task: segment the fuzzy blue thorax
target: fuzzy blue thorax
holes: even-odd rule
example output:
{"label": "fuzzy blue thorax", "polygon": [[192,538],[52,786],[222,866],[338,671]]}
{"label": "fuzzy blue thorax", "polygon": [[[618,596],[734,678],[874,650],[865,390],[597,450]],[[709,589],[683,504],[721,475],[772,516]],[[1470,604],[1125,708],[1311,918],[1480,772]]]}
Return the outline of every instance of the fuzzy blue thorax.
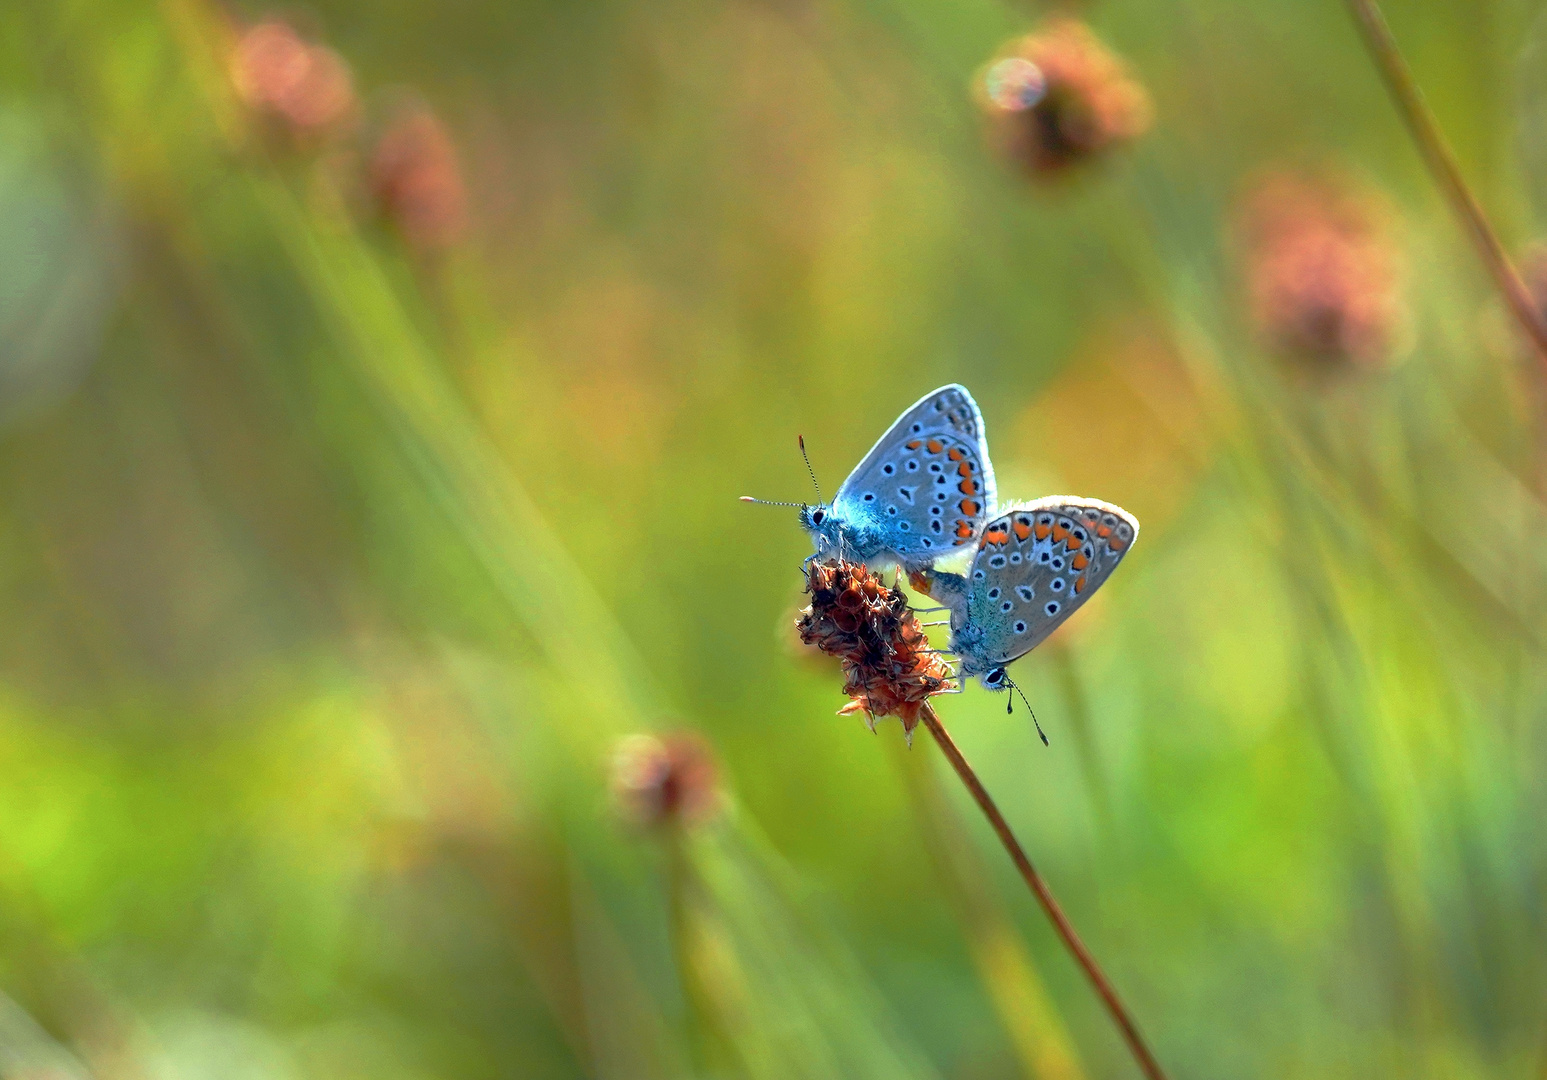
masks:
{"label": "fuzzy blue thorax", "polygon": [[869,565],[875,570],[897,562],[894,552],[889,551],[874,527],[863,519],[856,521],[841,516],[830,504],[802,505],[799,521],[812,540],[814,551],[813,558],[822,561],[840,558]]}

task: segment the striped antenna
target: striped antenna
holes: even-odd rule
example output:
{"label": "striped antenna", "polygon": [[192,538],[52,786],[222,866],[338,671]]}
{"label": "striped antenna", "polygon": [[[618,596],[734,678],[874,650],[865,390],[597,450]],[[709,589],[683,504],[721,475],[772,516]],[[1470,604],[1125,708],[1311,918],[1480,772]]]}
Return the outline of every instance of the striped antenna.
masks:
{"label": "striped antenna", "polygon": [[801,453],[818,496],[819,503],[823,502],[821,491],[805,448],[803,436],[798,436],[798,443]]}
{"label": "striped antenna", "polygon": [[1028,700],[1020,688],[1006,673],[1005,680],[1012,692],[1007,702],[1007,714],[1011,714],[1013,710],[1013,695],[1018,692],[1031,715],[1034,725],[1045,747],[1050,745],[1047,737],[1040,727]]}

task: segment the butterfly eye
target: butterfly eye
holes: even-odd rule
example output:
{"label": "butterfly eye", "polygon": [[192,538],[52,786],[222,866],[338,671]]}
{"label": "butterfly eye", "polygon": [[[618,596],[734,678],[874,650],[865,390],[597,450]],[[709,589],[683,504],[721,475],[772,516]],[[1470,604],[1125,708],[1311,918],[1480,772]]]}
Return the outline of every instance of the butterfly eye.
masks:
{"label": "butterfly eye", "polygon": [[824,511],[820,509],[812,511],[811,519],[814,524],[820,524],[824,521],[826,516]]}

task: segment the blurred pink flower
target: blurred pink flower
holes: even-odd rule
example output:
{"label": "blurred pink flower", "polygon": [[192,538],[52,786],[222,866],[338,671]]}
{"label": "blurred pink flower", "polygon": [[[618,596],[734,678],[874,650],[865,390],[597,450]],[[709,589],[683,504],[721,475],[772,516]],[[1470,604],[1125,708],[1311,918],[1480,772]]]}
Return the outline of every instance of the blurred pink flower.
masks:
{"label": "blurred pink flower", "polygon": [[352,75],[346,61],[333,49],[306,41],[288,23],[270,18],[248,29],[239,40],[232,56],[231,71],[237,94],[250,108],[285,122],[299,133],[313,132],[335,126],[353,114],[357,104]]}
{"label": "blurred pink flower", "polygon": [[400,108],[380,138],[372,154],[369,167],[370,188],[379,207],[396,224],[410,244],[423,250],[448,246],[461,236],[466,226],[466,190],[453,139],[441,121],[428,107],[417,104]]}
{"label": "blurred pink flower", "polygon": [[1239,217],[1251,318],[1268,345],[1291,355],[1329,365],[1379,366],[1388,360],[1403,316],[1398,252],[1382,200],[1345,182],[1282,173],[1259,182],[1242,203]]}
{"label": "blurred pink flower", "polygon": [[633,823],[644,826],[691,824],[708,819],[719,809],[721,799],[717,781],[718,772],[710,747],[700,736],[679,731],[662,737],[640,734],[622,739],[614,755],[612,773],[613,796],[621,813]]}
{"label": "blurred pink flower", "polygon": [[978,102],[990,119],[992,136],[1002,152],[1034,176],[1051,176],[1143,134],[1151,124],[1152,108],[1148,92],[1130,75],[1126,64],[1106,47],[1085,23],[1066,17],[1052,17],[1033,33],[1010,43],[978,79]]}

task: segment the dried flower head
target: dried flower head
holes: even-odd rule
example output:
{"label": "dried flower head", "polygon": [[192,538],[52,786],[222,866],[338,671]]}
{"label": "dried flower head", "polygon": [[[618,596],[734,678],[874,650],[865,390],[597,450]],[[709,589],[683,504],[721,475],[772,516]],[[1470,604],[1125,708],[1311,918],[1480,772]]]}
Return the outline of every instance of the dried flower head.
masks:
{"label": "dried flower head", "polygon": [[331,48],[306,41],[292,26],[278,19],[268,19],[243,32],[231,59],[231,75],[239,98],[254,111],[282,122],[295,134],[304,135],[335,127],[354,113],[357,104],[352,75],[346,62]]}
{"label": "dried flower head", "polygon": [[1389,359],[1403,318],[1398,250],[1391,233],[1389,212],[1375,195],[1338,180],[1283,174],[1261,181],[1243,201],[1238,223],[1252,320],[1267,344],[1283,353],[1327,367],[1382,365]]}
{"label": "dried flower head", "polygon": [[977,97],[992,126],[992,136],[1003,152],[1035,177],[1053,176],[1142,134],[1151,124],[1152,110],[1148,93],[1129,73],[1127,65],[1104,45],[1085,23],[1066,17],[1053,17],[1033,33],[1010,43],[977,80]]}
{"label": "dried flower head", "polygon": [[440,249],[459,239],[466,225],[466,192],[454,142],[443,123],[426,105],[415,103],[400,107],[387,125],[372,154],[369,171],[371,191],[380,209],[396,224],[411,245],[422,250]]}
{"label": "dried flower head", "polygon": [[844,692],[853,699],[839,713],[865,712],[873,731],[875,718],[898,715],[909,738],[919,719],[920,710],[930,697],[952,689],[952,673],[928,640],[901,591],[889,587],[863,565],[840,561],[834,564],[810,563],[807,568],[806,590],[811,600],[796,625],[802,640],[841,660],[845,679]]}
{"label": "dried flower head", "polygon": [[678,732],[659,737],[642,733],[622,739],[614,754],[612,772],[612,790],[620,812],[631,822],[648,827],[697,823],[712,817],[721,803],[714,757],[706,742],[694,733]]}

